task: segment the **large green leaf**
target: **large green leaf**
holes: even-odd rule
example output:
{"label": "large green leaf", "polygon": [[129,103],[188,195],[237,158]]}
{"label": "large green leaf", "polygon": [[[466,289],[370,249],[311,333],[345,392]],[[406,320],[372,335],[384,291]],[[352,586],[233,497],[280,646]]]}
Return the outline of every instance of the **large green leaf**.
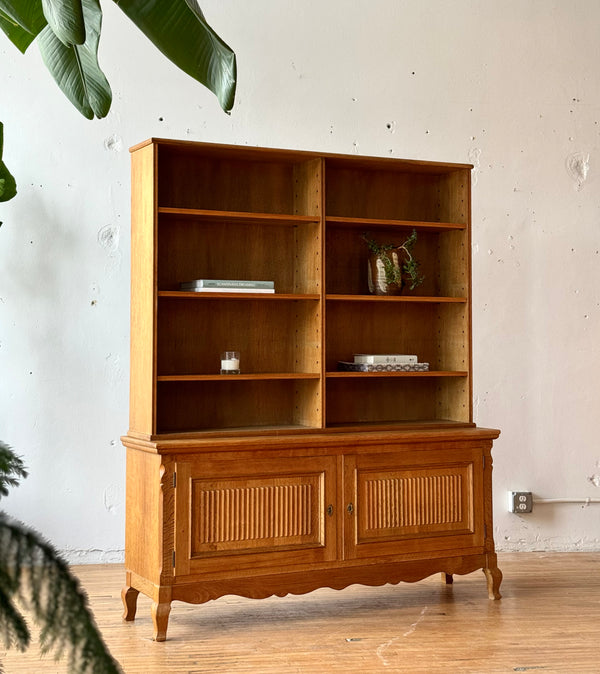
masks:
{"label": "large green leaf", "polygon": [[0,28],[8,37],[15,46],[24,54],[28,47],[35,38],[33,34],[24,29],[6,15],[0,10]]}
{"label": "large green leaf", "polygon": [[67,46],[75,44],[84,44],[86,35],[85,30],[82,4],[82,0],[42,0],[43,11],[48,23],[57,37]]}
{"label": "large green leaf", "polygon": [[10,20],[35,37],[36,37],[46,24],[46,19],[44,15],[41,0],[0,0],[0,11]]}
{"label": "large green leaf", "polygon": [[0,202],[8,201],[15,196],[17,192],[15,180],[2,160],[3,146],[3,123],[0,121]]}
{"label": "large green leaf", "polygon": [[235,53],[219,37],[207,23],[196,1],[189,0],[113,0],[168,59],[182,70],[214,92],[223,110],[230,111],[234,103],[237,73]]}
{"label": "large green leaf", "polygon": [[84,45],[65,46],[48,25],[41,33],[38,41],[43,60],[62,91],[82,114],[89,119],[106,116],[110,108],[112,97],[110,86],[99,65],[97,56],[102,20],[102,12],[98,0],[82,0],[86,37]]}

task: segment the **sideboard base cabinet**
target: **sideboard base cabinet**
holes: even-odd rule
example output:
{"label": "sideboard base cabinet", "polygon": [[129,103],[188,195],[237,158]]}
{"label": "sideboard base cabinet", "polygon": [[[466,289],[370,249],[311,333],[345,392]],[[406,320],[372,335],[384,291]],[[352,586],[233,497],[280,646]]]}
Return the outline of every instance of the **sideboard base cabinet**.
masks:
{"label": "sideboard base cabinet", "polygon": [[[475,426],[472,407],[471,238],[471,165],[326,154],[153,139],[132,148],[131,327],[130,428],[122,440],[127,453],[125,620],[134,620],[139,591],[151,598],[156,641],[165,639],[172,600],[200,603],[229,594],[258,598],[359,584],[372,585],[416,581],[438,572],[448,584],[454,575],[484,570],[490,598],[499,599],[500,576],[492,536],[492,444],[500,432]],[[372,295],[369,288],[366,234],[380,243],[397,246],[417,234],[413,250],[423,283],[398,295]],[[357,354],[417,354],[419,371],[378,370],[358,373],[343,365]],[[243,281],[247,287],[189,290],[190,280]],[[239,375],[220,373],[220,353],[239,352]]]}
{"label": "sideboard base cabinet", "polygon": [[259,436],[251,440],[147,442],[127,437],[127,481],[126,584],[123,593],[126,620],[134,620],[137,595],[141,591],[153,600],[154,639],[164,640],[172,600],[200,603],[230,594],[254,598],[306,593],[321,587],[340,589],[356,583],[368,585],[417,581],[440,571],[446,583],[456,574],[465,574],[481,568],[486,573],[489,598],[498,600],[501,579],[492,538],[491,446],[499,431],[470,427],[452,432],[436,431],[405,433],[378,432],[355,434],[309,435],[287,439]]}

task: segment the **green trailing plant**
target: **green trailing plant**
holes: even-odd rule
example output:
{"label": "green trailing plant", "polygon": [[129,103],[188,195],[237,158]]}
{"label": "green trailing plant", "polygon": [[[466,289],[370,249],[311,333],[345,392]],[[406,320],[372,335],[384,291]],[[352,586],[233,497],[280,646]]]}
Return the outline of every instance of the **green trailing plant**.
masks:
{"label": "green trailing plant", "polygon": [[[68,652],[69,670],[75,674],[117,674],[123,672],[104,644],[88,605],[87,597],[55,548],[35,531],[0,510],[0,639],[7,648],[14,647],[24,652],[31,643],[31,634],[26,621],[19,608],[20,604],[31,612],[40,627],[40,641],[42,652],[55,651],[57,658]],[[27,474],[23,462],[8,445],[0,441],[0,498],[7,495],[9,487],[17,486]],[[4,671],[0,662],[0,672]]]}
{"label": "green trailing plant", "polygon": [[[363,238],[366,242],[370,253],[381,260],[384,268],[386,283],[396,285],[399,289],[404,283],[412,290],[424,282],[424,276],[419,273],[420,262],[413,256],[412,252],[417,240],[417,232],[415,228],[409,236],[401,245],[391,244],[380,244],[366,233],[363,234]],[[400,260],[399,264],[395,264],[391,254],[396,251]]]}

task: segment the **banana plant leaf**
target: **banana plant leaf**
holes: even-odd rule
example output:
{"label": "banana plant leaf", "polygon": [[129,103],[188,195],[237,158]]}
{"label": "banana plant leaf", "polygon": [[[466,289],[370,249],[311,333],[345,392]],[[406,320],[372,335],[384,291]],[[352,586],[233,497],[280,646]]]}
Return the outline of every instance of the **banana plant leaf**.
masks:
{"label": "banana plant leaf", "polygon": [[83,44],[85,40],[85,27],[81,0],[0,0],[0,27],[23,53],[48,22],[58,38],[67,46],[74,44]]}
{"label": "banana plant leaf", "polygon": [[[37,36],[44,62],[61,89],[78,110],[87,118],[102,117],[108,113],[112,99],[111,88],[99,65],[97,54],[101,29],[102,15],[98,0],[0,0],[0,28],[23,54]],[[204,85],[215,94],[223,110],[229,112],[234,105],[237,73],[236,56],[208,24],[196,0],[114,0],[123,11],[169,60],[186,73]]]}
{"label": "banana plant leaf", "polygon": [[70,46],[76,44],[84,44],[86,34],[85,29],[83,12],[81,0],[42,0],[42,5],[44,14],[52,30],[65,46]]}
{"label": "banana plant leaf", "polygon": [[43,60],[48,69],[63,92],[78,110],[88,119],[105,117],[108,113],[112,100],[111,88],[99,65],[97,56],[102,20],[102,12],[98,0],[82,0],[86,39],[84,44],[67,46],[57,37],[50,25],[46,26],[39,35],[38,41]]}
{"label": "banana plant leaf", "polygon": [[15,180],[2,160],[3,146],[3,123],[0,121],[0,202],[8,201],[14,197],[17,192]]}
{"label": "banana plant leaf", "polygon": [[17,48],[24,54],[28,47],[35,38],[35,36],[24,29],[9,18],[0,10],[0,28]]}
{"label": "banana plant leaf", "polygon": [[224,111],[229,112],[234,105],[237,71],[235,53],[221,39],[208,24],[195,0],[120,0],[114,0],[122,10],[170,61],[186,73],[204,85],[214,93]]}
{"label": "banana plant leaf", "polygon": [[47,23],[40,0],[0,0],[0,11],[10,20],[34,36],[38,34]]}
{"label": "banana plant leaf", "polygon": [[47,23],[40,0],[0,0],[0,27],[16,47],[23,53]]}

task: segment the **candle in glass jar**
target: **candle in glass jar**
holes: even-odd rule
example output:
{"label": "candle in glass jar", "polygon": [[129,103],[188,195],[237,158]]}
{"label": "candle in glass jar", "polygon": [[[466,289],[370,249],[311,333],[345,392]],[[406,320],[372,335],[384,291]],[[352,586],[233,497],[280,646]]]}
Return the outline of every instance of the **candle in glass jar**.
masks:
{"label": "candle in glass jar", "polygon": [[240,374],[240,361],[239,352],[235,351],[226,351],[221,354],[221,374]]}

